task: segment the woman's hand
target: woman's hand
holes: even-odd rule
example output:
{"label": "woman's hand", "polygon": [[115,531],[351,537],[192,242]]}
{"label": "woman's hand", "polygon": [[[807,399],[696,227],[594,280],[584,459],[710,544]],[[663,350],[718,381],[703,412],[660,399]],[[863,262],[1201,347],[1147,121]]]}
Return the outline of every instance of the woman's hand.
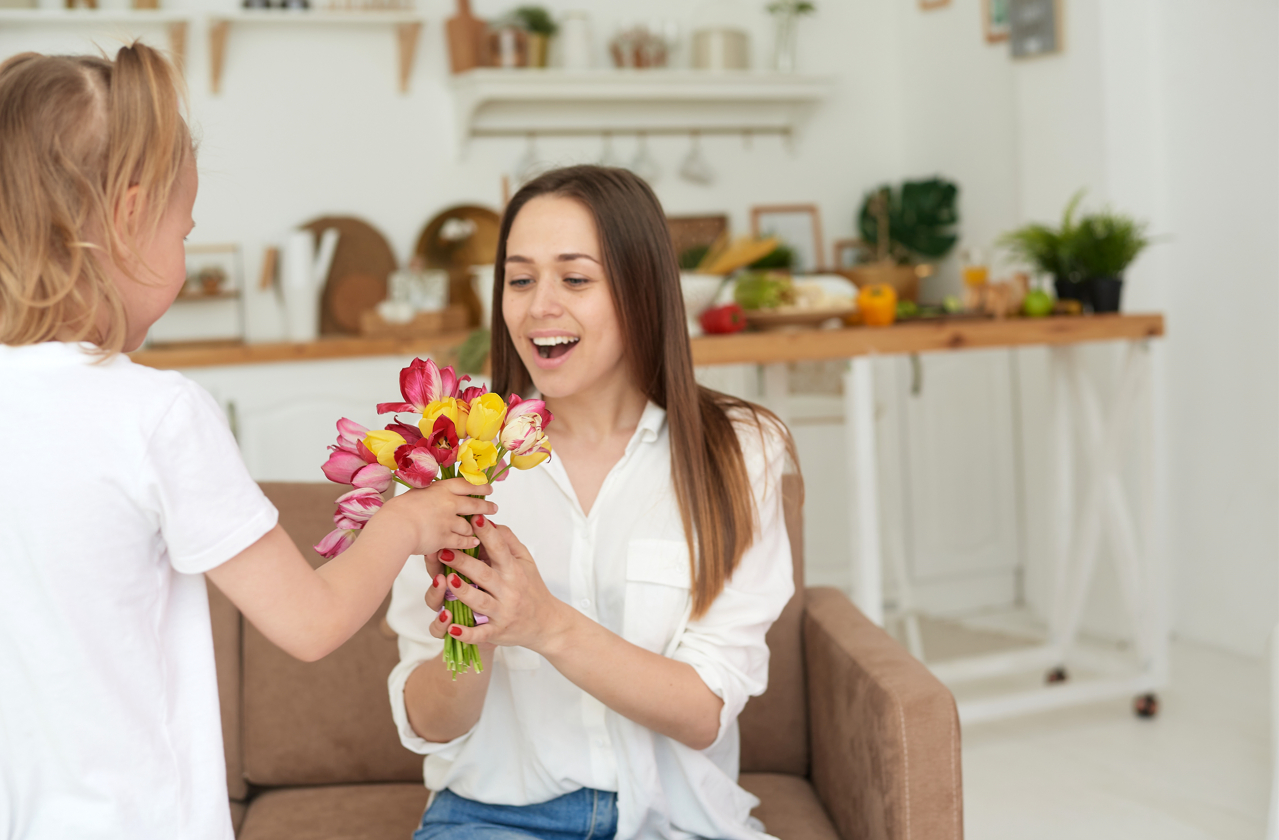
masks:
{"label": "woman's hand", "polygon": [[[477,516],[471,521],[488,562],[457,552],[440,552],[442,561],[469,578],[475,585],[468,584],[455,574],[447,578],[437,569],[433,569],[433,584],[426,597],[427,605],[438,613],[431,625],[431,633],[440,639],[447,632],[460,640],[488,648],[494,645],[519,646],[543,653],[567,636],[574,617],[581,616],[549,592],[530,553],[509,529]],[[443,602],[446,588],[476,613],[487,617],[489,623],[475,627],[451,625],[452,615]]]}

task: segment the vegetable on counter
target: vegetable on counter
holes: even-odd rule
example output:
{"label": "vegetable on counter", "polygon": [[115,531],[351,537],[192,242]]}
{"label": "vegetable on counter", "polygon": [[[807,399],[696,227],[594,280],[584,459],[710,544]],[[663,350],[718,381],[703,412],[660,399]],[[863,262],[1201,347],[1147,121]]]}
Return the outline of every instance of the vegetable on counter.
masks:
{"label": "vegetable on counter", "polygon": [[782,273],[772,272],[752,273],[743,274],[738,280],[734,292],[734,301],[746,310],[773,309],[791,302],[793,292],[791,276]]}
{"label": "vegetable on counter", "polygon": [[897,312],[897,296],[895,290],[887,284],[872,284],[863,287],[859,292],[857,298],[857,304],[862,316],[863,323],[869,326],[888,326],[894,323]]}
{"label": "vegetable on counter", "polygon": [[743,307],[736,303],[732,303],[709,309],[700,314],[700,322],[703,330],[708,334],[728,334],[742,331],[746,326],[746,320]]}

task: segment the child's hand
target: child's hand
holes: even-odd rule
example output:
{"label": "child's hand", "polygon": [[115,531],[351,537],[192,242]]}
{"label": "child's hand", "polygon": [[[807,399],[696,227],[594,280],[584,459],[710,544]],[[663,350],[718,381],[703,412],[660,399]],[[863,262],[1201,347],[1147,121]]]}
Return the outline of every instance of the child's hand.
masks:
{"label": "child's hand", "polygon": [[463,516],[495,514],[498,508],[494,503],[470,496],[492,494],[491,485],[472,485],[461,477],[434,482],[426,489],[412,489],[388,501],[369,523],[392,520],[394,527],[408,529],[413,535],[414,548],[410,553],[433,557],[443,548],[462,550],[476,547],[479,543],[470,524]]}

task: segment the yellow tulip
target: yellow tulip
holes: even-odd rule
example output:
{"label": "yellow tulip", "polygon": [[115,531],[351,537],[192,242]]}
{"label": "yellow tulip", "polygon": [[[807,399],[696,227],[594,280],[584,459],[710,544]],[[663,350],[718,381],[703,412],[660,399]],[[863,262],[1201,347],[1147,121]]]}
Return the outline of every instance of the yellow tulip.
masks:
{"label": "yellow tulip", "polygon": [[469,437],[485,441],[492,441],[501,430],[507,408],[501,397],[494,393],[486,393],[474,399],[470,404],[468,417],[466,421],[466,432]]}
{"label": "yellow tulip", "polygon": [[540,442],[523,455],[511,455],[511,466],[517,469],[526,470],[537,466],[550,458],[552,453],[551,446],[549,439],[543,436]]}
{"label": "yellow tulip", "polygon": [[436,420],[439,416],[446,416],[453,422],[455,430],[460,438],[465,433],[467,422],[467,403],[452,397],[447,397],[429,404],[419,423],[419,427],[423,434],[430,436]]}
{"label": "yellow tulip", "polygon": [[496,465],[497,459],[497,450],[495,445],[490,441],[468,438],[458,449],[456,462],[459,474],[473,485],[481,485],[486,484],[490,481],[484,471]]}
{"label": "yellow tulip", "polygon": [[387,430],[373,430],[368,433],[363,442],[376,458],[380,464],[392,470],[397,468],[394,454],[397,448],[406,444],[405,438],[396,432]]}

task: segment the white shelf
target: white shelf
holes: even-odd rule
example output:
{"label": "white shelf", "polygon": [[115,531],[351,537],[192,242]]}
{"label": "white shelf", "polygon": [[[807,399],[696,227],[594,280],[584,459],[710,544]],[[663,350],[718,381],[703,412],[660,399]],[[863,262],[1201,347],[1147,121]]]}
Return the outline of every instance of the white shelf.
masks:
{"label": "white shelf", "polygon": [[834,77],[740,71],[722,72],[683,70],[620,70],[576,71],[529,69],[509,70],[482,68],[451,77],[461,147],[473,137],[533,134],[554,135],[561,134],[732,132],[793,132],[812,107],[828,96],[835,83]]}
{"label": "white shelf", "polygon": [[240,10],[229,13],[210,15],[209,32],[212,94],[220,94],[226,46],[231,25],[339,25],[345,27],[356,25],[392,26],[395,30],[398,59],[399,91],[407,92],[424,18],[418,13],[410,11],[375,10],[357,11],[286,10]]}
{"label": "white shelf", "polygon": [[188,12],[164,10],[130,9],[104,10],[78,9],[0,9],[0,24],[23,24],[83,26],[97,24],[122,24],[151,23],[162,24],[191,22],[195,16]]}

